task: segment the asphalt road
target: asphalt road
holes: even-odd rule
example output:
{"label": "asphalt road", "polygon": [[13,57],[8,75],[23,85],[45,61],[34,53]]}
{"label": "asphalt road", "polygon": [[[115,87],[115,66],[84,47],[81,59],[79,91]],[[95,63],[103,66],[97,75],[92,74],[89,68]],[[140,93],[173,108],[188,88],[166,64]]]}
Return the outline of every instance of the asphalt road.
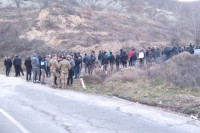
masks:
{"label": "asphalt road", "polygon": [[66,90],[51,89],[50,87],[31,83],[26,83],[23,79],[1,76],[0,77],[0,133],[200,133],[200,122],[192,119],[169,113],[139,104],[115,98],[85,94]]}

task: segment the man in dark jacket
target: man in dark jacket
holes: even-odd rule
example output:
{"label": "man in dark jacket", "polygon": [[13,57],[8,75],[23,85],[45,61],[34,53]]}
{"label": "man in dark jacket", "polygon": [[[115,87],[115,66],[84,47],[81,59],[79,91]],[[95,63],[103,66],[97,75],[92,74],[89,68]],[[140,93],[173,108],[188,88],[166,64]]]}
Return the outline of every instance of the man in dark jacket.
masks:
{"label": "man in dark jacket", "polygon": [[95,67],[95,59],[96,59],[92,54],[88,61],[88,69],[89,75],[92,75],[93,73],[93,71]]}
{"label": "man in dark jacket", "polygon": [[20,76],[20,72],[21,60],[18,56],[15,56],[14,61],[13,59],[13,63],[15,70],[15,77],[16,77]]}
{"label": "man in dark jacket", "polygon": [[125,51],[123,51],[121,58],[123,67],[124,67],[128,68],[127,67],[128,56]]}
{"label": "man in dark jacket", "polygon": [[9,76],[10,71],[12,66],[12,62],[10,58],[11,57],[8,57],[5,64],[6,68],[6,76]]}
{"label": "man in dark jacket", "polygon": [[24,74],[22,68],[22,61],[19,55],[20,63],[20,65],[19,72],[20,70],[19,75],[19,77],[21,72],[24,77]]}
{"label": "man in dark jacket", "polygon": [[80,66],[82,61],[80,56],[78,57],[79,56],[75,57],[75,61],[74,59],[75,63],[74,72],[76,80],[79,76]]}
{"label": "man in dark jacket", "polygon": [[111,53],[113,52],[110,52],[110,56],[109,58],[110,64],[110,68],[112,72],[113,70],[114,63],[115,61],[115,56]]}
{"label": "man in dark jacket", "polygon": [[106,56],[103,56],[102,62],[103,66],[103,70],[107,76],[107,68],[109,63],[109,59],[107,54],[104,55]]}
{"label": "man in dark jacket", "polygon": [[118,53],[117,51],[116,56],[116,70],[119,71],[119,67],[121,60],[120,62],[121,58],[121,57]]}
{"label": "man in dark jacket", "polygon": [[158,64],[160,63],[160,55],[161,57],[160,49],[158,47],[155,53],[155,63]]}
{"label": "man in dark jacket", "polygon": [[86,53],[83,59],[83,61],[85,65],[85,73],[89,72],[88,71],[88,65],[89,57]]}
{"label": "man in dark jacket", "polygon": [[99,50],[98,61],[99,68],[101,68],[102,64],[102,58],[103,54],[101,50],[100,52]]}
{"label": "man in dark jacket", "polygon": [[25,61],[24,65],[26,66],[26,80],[27,82],[31,81],[31,77],[32,69],[31,60],[29,56]]}
{"label": "man in dark jacket", "polygon": [[6,69],[7,57],[5,57],[4,62],[4,66],[6,71]]}
{"label": "man in dark jacket", "polygon": [[131,61],[131,66],[136,66],[137,56],[136,51],[133,51],[133,53],[130,59]]}

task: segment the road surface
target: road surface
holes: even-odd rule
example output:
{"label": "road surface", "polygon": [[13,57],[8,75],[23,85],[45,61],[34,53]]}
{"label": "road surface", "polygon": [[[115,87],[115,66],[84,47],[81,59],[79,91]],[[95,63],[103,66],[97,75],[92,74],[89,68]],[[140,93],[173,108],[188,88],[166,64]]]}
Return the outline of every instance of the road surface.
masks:
{"label": "road surface", "polygon": [[0,76],[0,133],[200,133],[200,125],[199,121],[192,120],[192,119],[173,114],[172,114],[139,104],[116,98],[92,95],[66,90],[51,89],[50,87],[32,83],[27,83],[23,80],[19,78]]}

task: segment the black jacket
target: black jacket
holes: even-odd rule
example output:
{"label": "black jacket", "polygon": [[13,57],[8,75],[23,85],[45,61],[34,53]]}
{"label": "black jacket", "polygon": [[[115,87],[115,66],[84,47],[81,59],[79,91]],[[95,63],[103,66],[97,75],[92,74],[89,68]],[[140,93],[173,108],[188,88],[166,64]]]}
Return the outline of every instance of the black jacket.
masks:
{"label": "black jacket", "polygon": [[114,63],[115,61],[115,57],[112,53],[109,58],[110,63]]}
{"label": "black jacket", "polygon": [[102,60],[102,56],[103,56],[102,52],[99,52],[98,59],[98,60]]}
{"label": "black jacket", "polygon": [[121,61],[121,57],[118,53],[116,56],[116,64],[118,67]]}
{"label": "black jacket", "polygon": [[21,59],[17,56],[16,56],[13,61],[13,65],[17,66],[16,65],[22,66],[21,65]]}
{"label": "black jacket", "polygon": [[81,59],[76,59],[74,60],[75,62],[75,66],[80,66],[80,65],[82,61]]}
{"label": "black jacket", "polygon": [[26,59],[24,64],[26,67],[26,69],[32,69],[31,60],[29,57],[28,59]]}
{"label": "black jacket", "polygon": [[11,68],[12,67],[12,63],[11,59],[7,59],[5,63],[5,65],[7,68]]}
{"label": "black jacket", "polygon": [[131,57],[131,61],[136,61],[137,59],[137,55],[135,51]]}
{"label": "black jacket", "polygon": [[121,60],[125,62],[126,61],[128,60],[128,55],[125,53],[123,53],[121,57]]}
{"label": "black jacket", "polygon": [[104,65],[105,64],[109,64],[109,60],[107,56],[108,55],[105,55],[102,60],[102,64]]}

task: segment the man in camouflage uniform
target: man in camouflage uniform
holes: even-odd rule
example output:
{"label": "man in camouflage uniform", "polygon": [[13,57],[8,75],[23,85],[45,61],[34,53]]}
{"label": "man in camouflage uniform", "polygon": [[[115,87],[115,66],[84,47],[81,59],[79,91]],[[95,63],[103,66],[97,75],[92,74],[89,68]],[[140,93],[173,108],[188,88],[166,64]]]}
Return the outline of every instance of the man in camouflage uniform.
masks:
{"label": "man in camouflage uniform", "polygon": [[55,76],[57,78],[58,84],[57,82],[59,89],[60,87],[60,75],[58,70],[59,66],[57,59],[57,55],[55,53],[52,57],[51,61],[50,59],[49,65],[51,72],[51,84],[53,88],[56,88],[56,86],[54,82],[55,80]]}
{"label": "man in camouflage uniform", "polygon": [[63,59],[59,64],[59,68],[61,71],[61,79],[62,89],[65,89],[67,84],[67,80],[69,71],[71,69],[71,65],[70,65],[69,61],[66,60],[66,57],[63,57]]}

